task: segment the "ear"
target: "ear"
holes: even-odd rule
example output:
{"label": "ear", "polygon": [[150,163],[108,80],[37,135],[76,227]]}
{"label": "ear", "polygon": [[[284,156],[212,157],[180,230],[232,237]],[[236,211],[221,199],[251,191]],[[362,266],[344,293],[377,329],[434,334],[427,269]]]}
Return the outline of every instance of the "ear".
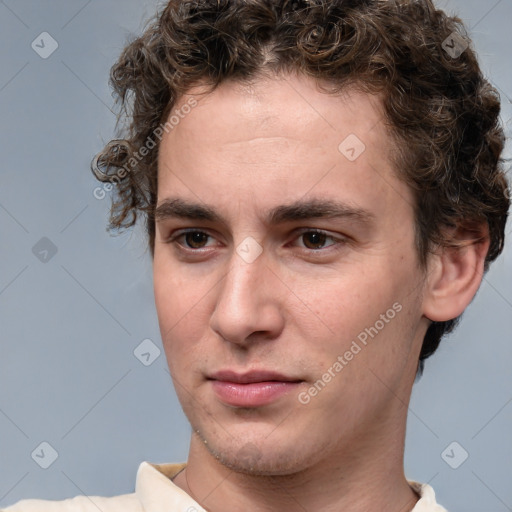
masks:
{"label": "ear", "polygon": [[453,319],[460,315],[470,303],[475,295],[483,279],[485,259],[490,245],[488,226],[484,223],[470,229],[456,228],[447,233],[450,244],[446,247],[440,247],[430,258],[423,305],[423,315],[432,321],[441,322]]}

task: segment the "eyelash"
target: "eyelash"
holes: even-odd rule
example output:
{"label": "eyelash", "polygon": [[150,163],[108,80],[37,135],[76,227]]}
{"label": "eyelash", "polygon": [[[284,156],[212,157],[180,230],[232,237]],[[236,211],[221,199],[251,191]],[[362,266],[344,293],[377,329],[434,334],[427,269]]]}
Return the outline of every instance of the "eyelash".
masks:
{"label": "eyelash", "polygon": [[[329,234],[322,230],[310,228],[304,228],[297,233],[295,238],[299,238],[305,234],[310,234],[314,233],[326,236],[326,240],[330,239],[336,242],[324,249],[322,248],[318,249],[299,248],[302,250],[311,254],[325,253],[331,246],[335,250],[339,250],[343,245],[347,243],[347,239],[341,237],[339,238]],[[196,254],[208,251],[208,247],[205,247],[197,249],[185,247],[177,241],[189,233],[200,233],[212,238],[213,238],[207,231],[191,228],[184,230],[180,230],[172,235],[167,239],[166,238],[165,243],[180,246],[182,251]]]}

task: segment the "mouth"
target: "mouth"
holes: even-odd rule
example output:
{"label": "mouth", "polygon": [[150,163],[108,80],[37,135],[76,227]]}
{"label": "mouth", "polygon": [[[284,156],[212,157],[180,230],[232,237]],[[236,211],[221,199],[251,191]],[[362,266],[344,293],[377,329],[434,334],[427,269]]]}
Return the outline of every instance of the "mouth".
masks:
{"label": "mouth", "polygon": [[210,383],[215,394],[220,401],[226,405],[233,407],[244,408],[252,408],[264,406],[275,402],[280,398],[296,389],[303,380],[274,372],[261,370],[256,370],[245,373],[240,373],[229,370],[225,370],[214,373],[207,378]]}

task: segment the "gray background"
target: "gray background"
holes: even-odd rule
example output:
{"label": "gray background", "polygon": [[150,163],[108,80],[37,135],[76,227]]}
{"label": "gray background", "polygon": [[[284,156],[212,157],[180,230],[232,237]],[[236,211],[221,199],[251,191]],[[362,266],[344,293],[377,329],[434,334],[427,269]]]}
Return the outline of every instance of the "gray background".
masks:
{"label": "gray background", "polygon": [[[151,263],[141,228],[114,238],[105,231],[110,199],[97,200],[92,193],[98,185],[89,171],[90,158],[112,137],[115,121],[108,81],[109,70],[130,33],[139,34],[157,6],[157,0],[53,0],[0,0],[0,144],[0,323],[2,352],[0,362],[0,507],[24,498],[62,499],[80,494],[107,496],[133,492],[136,471],[141,461],[177,462],[186,460],[190,431],[173,391],[163,352],[147,367],[136,358],[133,351],[146,338],[161,348],[151,282]],[[507,249],[491,269],[457,332],[445,341],[436,355],[427,362],[425,374],[415,387],[410,409],[406,448],[406,476],[432,484],[440,502],[451,511],[498,512],[512,510],[512,379],[512,224],[508,225]],[[487,75],[503,96],[503,121],[510,137],[512,110],[511,32],[512,1],[455,0],[438,4],[458,13],[467,23]],[[60,46],[45,60],[30,45],[45,30]],[[46,470],[39,466],[51,462],[51,450],[40,443],[48,442],[59,456]],[[443,451],[453,466],[470,456],[455,470],[442,459]]]}

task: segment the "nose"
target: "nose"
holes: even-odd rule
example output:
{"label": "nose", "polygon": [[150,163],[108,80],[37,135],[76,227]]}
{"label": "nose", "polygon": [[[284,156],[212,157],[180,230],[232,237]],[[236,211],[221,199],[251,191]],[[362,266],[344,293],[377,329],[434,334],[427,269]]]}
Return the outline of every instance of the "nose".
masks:
{"label": "nose", "polygon": [[274,271],[270,268],[264,251],[253,261],[245,259],[237,251],[233,251],[228,270],[224,277],[218,284],[215,307],[210,322],[211,328],[225,341],[242,346],[247,346],[257,341],[273,339],[278,337],[283,328],[282,302],[280,298],[285,292],[286,288]]}

